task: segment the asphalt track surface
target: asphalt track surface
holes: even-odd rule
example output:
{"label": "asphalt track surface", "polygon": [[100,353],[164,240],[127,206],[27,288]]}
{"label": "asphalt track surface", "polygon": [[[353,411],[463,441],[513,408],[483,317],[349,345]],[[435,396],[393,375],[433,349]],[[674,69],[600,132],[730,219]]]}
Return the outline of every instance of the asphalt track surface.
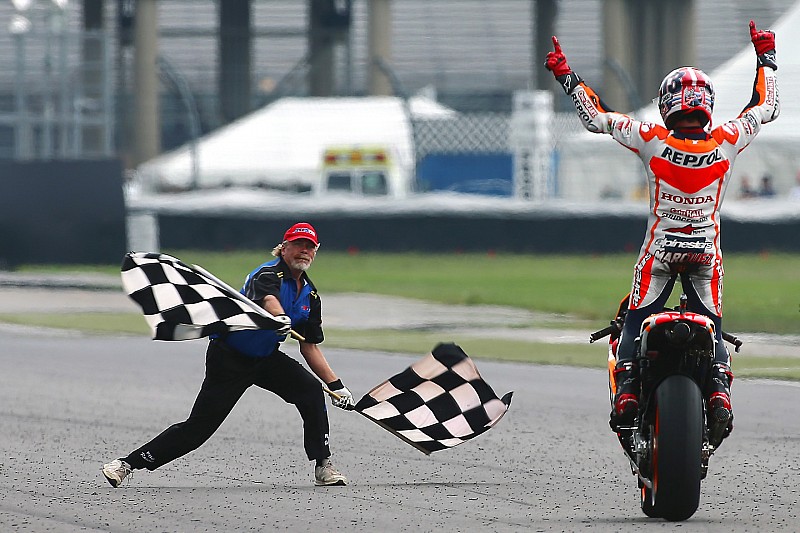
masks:
{"label": "asphalt track surface", "polygon": [[[800,418],[797,414],[800,386],[789,382],[737,380],[733,386],[737,429],[713,459],[696,515],[681,525],[646,518],[639,510],[636,482],[607,424],[608,404],[605,373],[599,370],[477,361],[479,370],[499,395],[515,391],[510,411],[493,430],[455,448],[426,456],[357,413],[330,408],[334,464],[351,479],[348,487],[313,487],[311,466],[302,452],[300,419],[295,409],[256,387],[249,390],[220,429],[203,447],[153,472],[136,471],[131,481],[114,490],[99,473],[102,463],[126,454],[171,424],[185,419],[202,380],[205,341],[165,343],[138,337],[107,337],[3,326],[0,333],[0,531],[241,531],[625,531],[660,530],[705,531],[797,531],[800,516]],[[329,349],[326,356],[357,397],[424,354],[405,356]],[[297,354],[294,344],[286,351]],[[460,343],[469,354],[468,342]]]}

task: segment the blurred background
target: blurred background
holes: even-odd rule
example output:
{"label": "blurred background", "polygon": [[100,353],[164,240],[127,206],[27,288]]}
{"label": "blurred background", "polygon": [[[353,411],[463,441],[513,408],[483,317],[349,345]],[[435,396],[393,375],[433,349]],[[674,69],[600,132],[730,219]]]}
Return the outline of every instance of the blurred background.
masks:
{"label": "blurred background", "polygon": [[270,221],[282,226],[300,217],[318,223],[333,247],[424,249],[445,237],[451,249],[513,248],[517,250],[599,252],[638,248],[647,204],[641,162],[605,136],[591,135],[581,128],[571,104],[541,64],[557,34],[570,63],[613,109],[644,119],[661,121],[651,102],[665,73],[687,63],[709,72],[717,89],[715,124],[735,117],[750,99],[755,62],[748,31],[749,20],[777,32],[782,113],[739,159],[724,212],[735,229],[725,243],[734,249],[796,249],[800,182],[798,154],[800,111],[791,96],[800,85],[792,33],[800,28],[800,14],[794,1],[598,0],[131,0],[0,0],[0,207],[0,266],[39,261],[71,262],[114,261],[127,249],[155,250],[162,246],[220,248],[263,247],[252,222]]}

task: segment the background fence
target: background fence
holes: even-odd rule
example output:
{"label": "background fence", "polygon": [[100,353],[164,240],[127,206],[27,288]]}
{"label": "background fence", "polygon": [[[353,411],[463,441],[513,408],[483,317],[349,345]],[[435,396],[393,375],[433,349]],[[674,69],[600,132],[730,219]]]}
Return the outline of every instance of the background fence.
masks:
{"label": "background fence", "polygon": [[[396,0],[392,2],[391,55],[385,65],[397,96],[425,95],[455,112],[446,118],[411,120],[418,190],[449,190],[511,197],[515,167],[514,95],[531,90],[542,59],[533,56],[533,2],[521,0]],[[68,183],[81,177],[66,162],[117,159],[127,168],[133,97],[132,67],[134,51],[121,16],[127,1],[102,1],[101,21],[86,30],[82,6],[99,2],[33,0],[23,15],[9,2],[0,2],[0,74],[0,160],[52,162],[53,179]],[[162,0],[157,2],[159,87],[158,98],[161,148],[172,149],[228,124],[220,112],[219,5],[217,0]],[[553,85],[553,117],[548,119],[548,175],[539,198],[598,203],[625,200],[644,202],[642,169],[639,160],[605,136],[587,134],[581,127],[568,99]],[[301,0],[252,0],[249,109],[255,110],[287,96],[307,97],[309,60],[309,3]],[[770,27],[793,6],[795,0],[773,0],[766,2],[709,0],[694,2],[698,22],[696,64],[710,73],[748,45],[747,20],[756,19],[761,27]],[[602,0],[561,1],[555,28],[574,67],[602,94],[603,70]],[[365,96],[368,91],[368,0],[352,0],[352,25],[346,38],[333,43],[334,95]],[[735,184],[747,177],[756,185],[765,174],[771,176],[779,197],[788,195],[800,167],[800,154],[793,139],[781,140],[758,139],[737,161]],[[108,179],[115,184],[120,177],[114,172]],[[60,188],[40,190],[51,196]],[[728,196],[738,197],[736,188]]]}

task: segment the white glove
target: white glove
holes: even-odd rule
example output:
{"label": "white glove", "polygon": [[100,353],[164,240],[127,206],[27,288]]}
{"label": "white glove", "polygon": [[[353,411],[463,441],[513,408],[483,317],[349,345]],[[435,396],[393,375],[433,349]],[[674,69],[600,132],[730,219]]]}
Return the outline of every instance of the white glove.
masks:
{"label": "white glove", "polygon": [[355,404],[353,396],[349,389],[342,384],[341,380],[337,380],[327,385],[328,389],[337,396],[331,396],[332,405],[345,410],[352,410],[355,408]]}
{"label": "white glove", "polygon": [[288,315],[284,314],[274,316],[274,319],[283,325],[276,328],[275,331],[278,336],[285,336],[289,334],[292,326],[291,319]]}

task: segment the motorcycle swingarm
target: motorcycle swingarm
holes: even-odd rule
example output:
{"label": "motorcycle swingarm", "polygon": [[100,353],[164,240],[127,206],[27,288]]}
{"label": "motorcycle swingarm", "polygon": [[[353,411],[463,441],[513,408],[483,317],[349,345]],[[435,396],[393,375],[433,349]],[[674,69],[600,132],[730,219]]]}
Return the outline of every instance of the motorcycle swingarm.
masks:
{"label": "motorcycle swingarm", "polygon": [[649,489],[652,490],[653,486],[651,480],[643,475],[640,470],[634,459],[625,451],[624,453],[629,460],[633,473],[637,476],[641,483]]}
{"label": "motorcycle swingarm", "polygon": [[641,473],[641,471],[638,466],[636,460],[625,446],[622,447],[623,452],[628,460],[629,460],[632,471],[639,479],[643,485],[652,491],[652,481]]}

